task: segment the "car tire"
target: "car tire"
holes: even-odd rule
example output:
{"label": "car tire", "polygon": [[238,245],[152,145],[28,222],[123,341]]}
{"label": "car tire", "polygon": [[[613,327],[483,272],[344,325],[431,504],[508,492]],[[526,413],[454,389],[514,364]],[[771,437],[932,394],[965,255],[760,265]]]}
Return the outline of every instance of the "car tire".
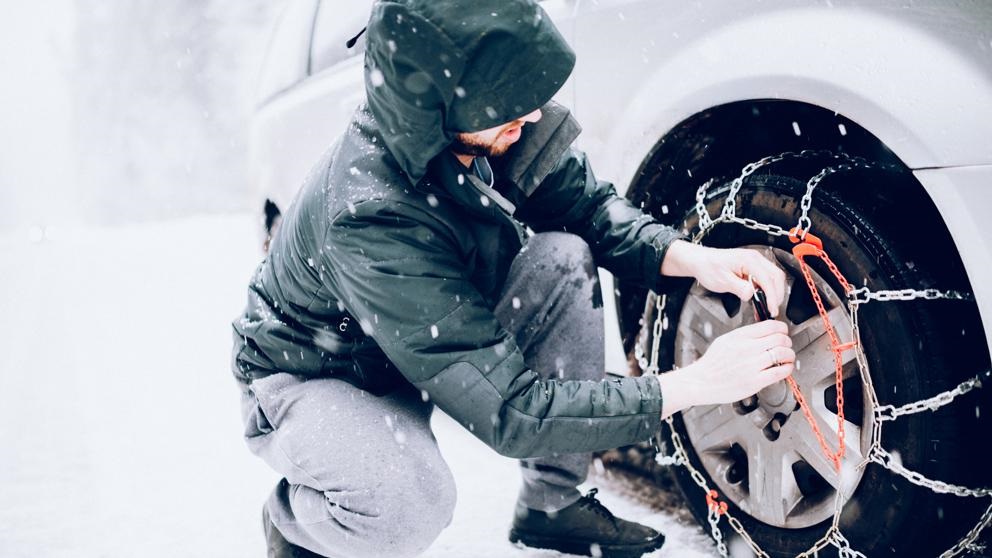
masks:
{"label": "car tire", "polygon": [[[862,344],[880,403],[900,405],[935,395],[978,373],[974,352],[957,350],[963,343],[985,341],[975,304],[961,301],[906,301],[864,304],[859,311]],[[973,527],[988,500],[941,494],[915,484],[877,464],[869,462],[841,513],[840,528],[855,549],[870,556],[934,556],[947,549]],[[826,250],[853,287],[868,286],[871,290],[937,287],[927,269],[914,263],[914,253],[924,248],[902,242],[900,230],[871,217],[872,211],[846,201],[836,192],[822,186],[814,194],[811,232],[822,239]],[[929,478],[976,488],[990,485],[989,468],[975,457],[975,441],[984,446],[981,415],[988,416],[988,401],[975,390],[936,412],[923,412],[883,423],[882,448],[896,452],[902,465]],[[805,182],[786,176],[765,174],[749,177],[737,197],[737,215],[789,229],[796,224]],[[829,528],[832,517],[813,517],[814,523],[796,528],[775,525],[757,517],[756,502],[742,489],[737,501],[721,489],[720,498],[758,544],[773,557],[793,556],[810,548]],[[694,295],[691,288],[668,294],[663,318],[669,325],[662,331],[658,357],[660,371],[676,366],[689,337],[679,337],[679,324]],[[714,247],[767,247],[773,255],[791,251],[789,238],[730,224],[718,224],[702,242]],[[729,475],[727,467],[706,467],[691,438],[692,423],[685,412],[676,415],[672,424],[685,444],[690,464],[701,472],[709,487],[716,487],[715,474]],[[675,478],[697,520],[708,532],[706,496],[685,466],[675,468]],[[857,374],[845,381],[845,412],[868,429],[872,407],[860,408],[868,398]],[[796,283],[785,315],[798,321],[818,317],[804,284]],[[806,261],[840,301],[846,299],[841,286],[821,261],[807,257]],[[712,190],[704,201],[711,217],[718,215],[729,189],[729,183]],[[729,295],[720,298],[728,314],[750,311]],[[692,211],[683,217],[686,230],[695,231],[699,217]],[[641,318],[646,333],[656,317],[650,307]],[[740,471],[723,483],[747,481]],[[835,391],[826,390],[823,404],[829,407]],[[788,417],[811,431],[800,414]],[[829,547],[818,555],[834,556],[837,550]],[[727,449],[729,463],[741,462]],[[725,537],[734,535],[722,521]],[[800,465],[806,476],[811,467]]]}

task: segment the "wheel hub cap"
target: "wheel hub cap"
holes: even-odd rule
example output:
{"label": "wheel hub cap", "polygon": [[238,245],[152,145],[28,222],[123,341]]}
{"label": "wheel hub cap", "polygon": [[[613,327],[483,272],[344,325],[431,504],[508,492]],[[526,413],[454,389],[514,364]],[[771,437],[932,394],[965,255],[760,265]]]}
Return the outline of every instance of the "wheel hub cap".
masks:
{"label": "wheel hub cap", "polygon": [[[852,350],[843,355],[847,446],[840,475],[825,455],[786,381],[777,382],[745,400],[723,405],[698,406],[682,412],[689,441],[716,487],[742,510],[761,521],[777,527],[798,528],[812,526],[832,516],[838,489],[845,503],[859,483],[864,470],[857,468],[869,446],[872,416],[870,402],[861,386],[860,373]],[[837,420],[834,355],[822,319],[812,304],[796,258],[790,252],[766,246],[750,246],[787,271],[786,302],[778,317],[788,324],[798,364],[794,376],[832,452],[837,450]],[[749,302],[742,305],[734,296],[709,293],[696,284],[691,289],[680,314],[675,343],[675,366],[683,367],[698,359],[716,337],[754,321]],[[843,341],[851,340],[853,333],[843,299],[814,271],[814,281],[822,296],[832,325]]]}

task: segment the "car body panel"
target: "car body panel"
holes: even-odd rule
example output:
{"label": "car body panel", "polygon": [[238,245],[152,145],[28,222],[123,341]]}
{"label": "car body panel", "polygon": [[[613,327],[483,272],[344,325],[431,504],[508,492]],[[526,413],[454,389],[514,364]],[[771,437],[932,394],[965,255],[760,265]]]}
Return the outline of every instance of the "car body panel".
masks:
{"label": "car body panel", "polygon": [[[913,171],[916,177],[930,193],[954,240],[966,270],[984,324],[992,324],[992,245],[988,225],[989,213],[992,208],[992,165],[925,169]],[[988,344],[992,348],[992,328],[985,326],[985,333]]]}
{"label": "car body panel", "polygon": [[585,130],[583,147],[598,166],[625,185],[658,139],[684,119],[709,108],[745,99],[782,99],[806,102],[839,112],[874,134],[911,168],[992,164],[992,144],[986,137],[992,123],[992,3],[958,2],[961,12],[933,3],[875,2],[870,9],[861,3],[790,1],[734,3],[712,2],[704,3],[584,0],[576,16],[575,29],[577,54],[575,111]]}

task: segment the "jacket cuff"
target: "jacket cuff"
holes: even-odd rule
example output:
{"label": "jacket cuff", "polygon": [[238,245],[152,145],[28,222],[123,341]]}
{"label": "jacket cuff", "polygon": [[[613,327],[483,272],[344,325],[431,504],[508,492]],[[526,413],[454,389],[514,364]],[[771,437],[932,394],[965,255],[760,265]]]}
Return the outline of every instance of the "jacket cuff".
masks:
{"label": "jacket cuff", "polygon": [[641,393],[642,400],[641,405],[641,414],[648,418],[644,424],[645,430],[643,439],[645,439],[657,436],[661,431],[663,421],[661,415],[663,408],[663,399],[664,395],[661,391],[660,383],[655,375],[647,375],[631,378],[633,381],[638,382],[638,386]]}
{"label": "jacket cuff", "polygon": [[682,290],[688,290],[695,279],[691,277],[676,277],[662,276],[661,271],[662,263],[672,243],[677,240],[691,241],[688,235],[666,225],[658,224],[658,230],[651,239],[650,244],[654,248],[653,255],[647,258],[647,267],[644,271],[644,284],[657,294],[668,294]]}

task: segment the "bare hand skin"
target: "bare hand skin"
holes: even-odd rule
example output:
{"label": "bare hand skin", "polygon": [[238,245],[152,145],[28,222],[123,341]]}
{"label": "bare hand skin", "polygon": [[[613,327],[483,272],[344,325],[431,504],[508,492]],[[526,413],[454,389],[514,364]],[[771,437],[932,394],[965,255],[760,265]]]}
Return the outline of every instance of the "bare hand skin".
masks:
{"label": "bare hand skin", "polygon": [[780,268],[756,251],[749,249],[720,249],[707,247],[676,239],[667,251],[660,270],[662,275],[677,277],[694,277],[705,289],[718,293],[733,293],[747,303],[753,295],[753,290],[748,277],[752,277],[757,285],[765,291],[772,317],[777,317],[785,296],[786,280],[785,274]]}
{"label": "bare hand skin", "polygon": [[729,403],[749,397],[769,385],[782,380],[793,372],[796,357],[786,323],[775,320],[768,320],[739,328],[715,339],[702,357],[690,365],[658,376],[663,396],[662,418],[692,406]]}

